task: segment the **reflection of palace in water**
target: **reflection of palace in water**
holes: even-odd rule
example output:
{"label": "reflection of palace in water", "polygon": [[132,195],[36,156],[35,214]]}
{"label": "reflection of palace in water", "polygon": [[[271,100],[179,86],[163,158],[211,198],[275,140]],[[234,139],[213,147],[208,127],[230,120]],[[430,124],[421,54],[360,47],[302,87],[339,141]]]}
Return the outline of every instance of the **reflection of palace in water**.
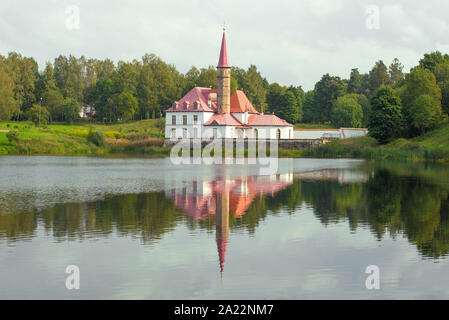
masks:
{"label": "reflection of palace in water", "polygon": [[236,218],[241,218],[255,199],[264,195],[273,195],[277,192],[286,188],[293,183],[293,174],[289,173],[269,176],[246,176],[234,178],[230,178],[226,176],[215,180],[200,180],[190,181],[183,187],[167,191],[166,194],[173,202],[178,207],[195,220],[203,220],[215,215],[216,225],[216,238],[220,267],[220,272],[223,272],[227,245],[229,238],[229,217],[231,213]]}

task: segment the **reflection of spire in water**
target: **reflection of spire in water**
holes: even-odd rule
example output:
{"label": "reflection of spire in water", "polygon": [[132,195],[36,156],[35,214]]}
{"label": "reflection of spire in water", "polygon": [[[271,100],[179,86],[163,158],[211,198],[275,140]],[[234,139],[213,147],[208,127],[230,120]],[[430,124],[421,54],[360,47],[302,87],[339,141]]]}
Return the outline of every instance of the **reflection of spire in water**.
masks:
{"label": "reflection of spire in water", "polygon": [[216,209],[217,207],[216,216],[216,237],[217,247],[219,258],[220,268],[220,272],[222,275],[224,268],[225,256],[227,247],[227,243],[229,238],[229,191],[225,189],[223,193],[217,195],[217,200]]}
{"label": "reflection of spire in water", "polygon": [[181,188],[173,189],[165,194],[188,215],[197,220],[204,220],[214,215],[216,219],[216,240],[221,276],[224,270],[225,257],[229,238],[229,217],[232,212],[234,219],[242,218],[245,214],[258,195],[261,197],[265,194],[273,195],[293,183],[293,174],[287,174],[268,176],[245,176],[230,178],[226,166],[220,170],[217,170],[218,177],[214,179],[200,179],[189,182]]}

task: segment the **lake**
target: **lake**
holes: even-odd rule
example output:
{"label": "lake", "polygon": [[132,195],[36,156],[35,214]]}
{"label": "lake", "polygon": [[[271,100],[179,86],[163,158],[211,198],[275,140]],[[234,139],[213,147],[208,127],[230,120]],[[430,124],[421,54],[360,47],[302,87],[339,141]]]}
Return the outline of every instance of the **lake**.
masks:
{"label": "lake", "polygon": [[[376,162],[342,159],[279,159],[279,171],[273,175],[260,175],[256,165],[172,165],[169,159],[112,159],[81,157],[14,157],[0,156],[0,299],[401,299],[449,299],[449,166],[401,162]],[[69,264],[79,266],[80,290],[66,289],[66,268]],[[378,266],[381,289],[368,290],[366,286],[367,266]]]}

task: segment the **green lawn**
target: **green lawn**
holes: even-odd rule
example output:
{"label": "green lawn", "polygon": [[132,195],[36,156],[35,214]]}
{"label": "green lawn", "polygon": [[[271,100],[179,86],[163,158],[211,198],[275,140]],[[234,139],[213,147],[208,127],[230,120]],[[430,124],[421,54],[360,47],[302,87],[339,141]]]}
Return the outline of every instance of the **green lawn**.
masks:
{"label": "green lawn", "polygon": [[[0,154],[42,154],[65,155],[105,155],[111,152],[111,148],[107,147],[99,147],[87,142],[86,138],[90,130],[102,131],[106,138],[116,139],[125,137],[130,134],[139,134],[150,137],[159,137],[159,132],[156,119],[136,121],[123,124],[100,124],[84,122],[72,124],[58,123],[50,124],[40,129],[36,128],[31,122],[4,122],[0,123],[0,130],[17,130],[19,133],[19,142],[11,145],[8,140],[5,132],[0,132]],[[133,153],[140,151],[154,153],[155,149],[147,148],[140,149],[136,148],[132,149]],[[158,149],[157,152],[162,152],[166,153],[166,150]]]}

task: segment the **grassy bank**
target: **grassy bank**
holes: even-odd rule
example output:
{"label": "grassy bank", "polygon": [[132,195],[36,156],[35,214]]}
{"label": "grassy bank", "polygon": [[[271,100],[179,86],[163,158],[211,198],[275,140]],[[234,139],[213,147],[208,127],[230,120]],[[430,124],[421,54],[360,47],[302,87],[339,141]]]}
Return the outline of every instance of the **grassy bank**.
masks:
{"label": "grassy bank", "polygon": [[368,137],[333,141],[328,143],[324,146],[316,149],[304,150],[300,155],[308,157],[322,157],[329,158],[344,157],[374,159],[386,159],[399,160],[426,161],[449,162],[449,122],[445,121],[436,129],[422,136],[411,139],[405,139],[401,138],[384,145],[380,145],[374,138]]}
{"label": "grassy bank", "polygon": [[[148,120],[136,121],[124,124],[114,124],[110,125],[86,123],[66,124],[50,124],[41,129],[35,128],[31,122],[8,122],[0,123],[0,131],[10,130],[18,132],[17,140],[9,142],[6,132],[0,132],[0,154],[21,155],[93,155],[102,156],[122,154],[129,154],[151,156],[168,156],[170,148],[163,148],[163,139],[159,138],[159,131],[156,126],[156,120]],[[97,145],[88,141],[87,137],[90,130],[101,132],[105,139],[105,143]]]}

